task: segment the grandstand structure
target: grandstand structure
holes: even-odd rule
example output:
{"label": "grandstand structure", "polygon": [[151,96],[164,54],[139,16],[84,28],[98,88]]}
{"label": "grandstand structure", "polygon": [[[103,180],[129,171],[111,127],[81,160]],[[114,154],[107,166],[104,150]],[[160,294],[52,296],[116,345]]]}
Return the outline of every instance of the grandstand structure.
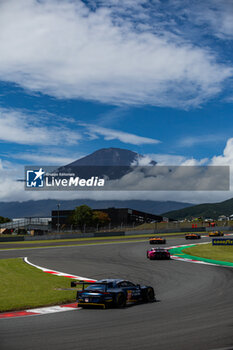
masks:
{"label": "grandstand structure", "polygon": [[28,218],[13,219],[12,221],[6,223],[0,224],[0,233],[15,232],[13,231],[20,230],[24,230],[28,232],[32,232],[33,231],[39,233],[43,233],[48,231],[50,227],[51,218],[30,217]]}

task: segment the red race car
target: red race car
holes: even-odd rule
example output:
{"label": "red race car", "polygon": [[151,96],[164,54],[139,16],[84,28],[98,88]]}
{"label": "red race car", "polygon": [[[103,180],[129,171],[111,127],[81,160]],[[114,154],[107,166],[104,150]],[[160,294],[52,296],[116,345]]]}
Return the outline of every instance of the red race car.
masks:
{"label": "red race car", "polygon": [[170,259],[170,253],[167,249],[161,248],[153,248],[147,251],[147,258],[151,260],[157,260]]}

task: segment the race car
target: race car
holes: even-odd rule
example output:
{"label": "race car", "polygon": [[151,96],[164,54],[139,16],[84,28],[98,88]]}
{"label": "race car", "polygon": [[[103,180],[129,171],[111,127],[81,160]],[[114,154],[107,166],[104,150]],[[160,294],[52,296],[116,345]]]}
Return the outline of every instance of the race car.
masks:
{"label": "race car", "polygon": [[116,307],[120,308],[124,307],[128,304],[143,302],[152,302],[156,300],[154,291],[153,287],[149,286],[142,286],[138,284],[136,285],[130,281],[119,279],[104,279],[94,282],[81,282],[71,281],[71,287],[82,284],[82,290],[77,292],[77,298],[78,307],[100,306],[104,308],[111,307]]}
{"label": "race car", "polygon": [[153,248],[147,251],[147,258],[151,260],[162,259],[160,260],[165,259],[170,259],[170,253],[167,249],[161,248]]}
{"label": "race car", "polygon": [[149,239],[149,243],[152,244],[166,244],[166,239],[165,239],[161,237],[152,237]]}
{"label": "race car", "polygon": [[209,232],[209,237],[218,236],[224,236],[224,233],[221,231],[211,231],[213,232]]}
{"label": "race car", "polygon": [[201,239],[201,238],[200,234],[194,233],[188,233],[186,234],[185,235],[185,239]]}

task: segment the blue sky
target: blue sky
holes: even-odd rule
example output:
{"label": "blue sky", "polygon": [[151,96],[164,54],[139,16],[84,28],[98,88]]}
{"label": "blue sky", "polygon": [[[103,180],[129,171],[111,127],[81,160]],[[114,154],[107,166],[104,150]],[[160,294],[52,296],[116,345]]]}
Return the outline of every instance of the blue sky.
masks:
{"label": "blue sky", "polygon": [[[9,185],[10,181],[19,175],[25,164],[40,164],[57,165],[69,163],[100,148],[119,147],[136,151],[166,165],[194,164],[233,165],[232,117],[233,97],[232,85],[233,69],[232,49],[233,31],[233,3],[226,0],[189,1],[183,0],[152,1],[138,0],[81,1],[77,0],[2,0],[0,6],[0,200],[27,199],[29,195],[22,192],[18,184]],[[225,199],[230,197],[229,192],[219,196],[202,195],[194,201]],[[191,200],[187,194],[179,200]],[[168,195],[165,199],[175,199]]]}

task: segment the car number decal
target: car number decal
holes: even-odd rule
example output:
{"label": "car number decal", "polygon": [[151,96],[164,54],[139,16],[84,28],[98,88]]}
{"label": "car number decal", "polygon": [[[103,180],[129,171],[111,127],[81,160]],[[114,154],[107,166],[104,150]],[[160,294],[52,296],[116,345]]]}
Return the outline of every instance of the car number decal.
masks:
{"label": "car number decal", "polygon": [[132,298],[132,290],[128,290],[127,293],[127,300],[133,299]]}

